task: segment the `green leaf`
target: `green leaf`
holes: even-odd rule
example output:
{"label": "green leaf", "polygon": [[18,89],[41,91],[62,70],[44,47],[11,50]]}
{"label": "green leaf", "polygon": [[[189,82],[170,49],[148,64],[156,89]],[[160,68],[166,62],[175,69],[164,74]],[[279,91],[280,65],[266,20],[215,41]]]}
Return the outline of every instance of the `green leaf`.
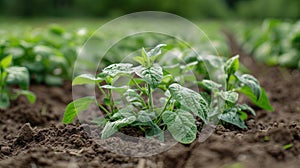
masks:
{"label": "green leaf", "polygon": [[158,137],[158,138],[162,143],[164,140],[164,133],[160,128],[160,127],[151,121],[150,123],[149,121],[149,125],[150,127],[146,129],[145,136],[146,134],[146,138],[151,138]]}
{"label": "green leaf", "polygon": [[172,98],[179,102],[184,108],[188,109],[193,112],[196,116],[198,116],[205,122],[207,122],[208,118],[207,117],[209,109],[208,104],[204,98],[199,94],[194,91],[187,88],[183,87],[180,85],[175,83],[175,84],[170,85],[169,88],[170,93],[172,96]]}
{"label": "green leaf", "polygon": [[17,98],[20,94],[21,95],[27,96],[26,97],[32,105],[36,100],[36,97],[34,93],[30,91],[26,90],[15,90],[15,91],[17,95]]}
{"label": "green leaf", "polygon": [[202,82],[200,84],[206,88],[212,91],[217,90],[221,87],[222,87],[222,85],[210,80],[202,80]]}
{"label": "green leaf", "polygon": [[146,66],[146,61],[148,60],[143,59],[145,58],[140,56],[136,56],[132,59],[137,62],[141,65]]}
{"label": "green leaf", "polygon": [[29,73],[27,69],[24,67],[17,67],[13,66],[6,69],[6,70],[8,73],[7,80],[7,84],[11,85],[14,84],[15,84],[19,85],[22,89],[27,90],[29,86],[29,81],[30,81],[29,77]]}
{"label": "green leaf", "polygon": [[136,115],[134,110],[135,110],[133,106],[131,105],[129,105],[125,107],[120,110],[111,117],[112,120],[120,119],[125,118],[127,118],[131,116],[135,116]]}
{"label": "green leaf", "polygon": [[293,147],[293,144],[286,144],[288,145],[284,145],[282,148],[285,150],[287,150]]}
{"label": "green leaf", "polygon": [[153,57],[161,54],[161,48],[167,46],[166,44],[160,44],[158,45],[152,49],[148,52],[147,53],[148,58],[149,57]]}
{"label": "green leaf", "polygon": [[186,144],[192,143],[196,138],[197,128],[196,123],[195,125],[195,120],[192,114],[186,111],[180,109],[174,112],[169,111],[165,111],[162,115],[162,118],[164,122],[167,126],[167,128],[174,138],[176,140],[181,143]]}
{"label": "green leaf", "polygon": [[68,124],[72,122],[79,112],[81,112],[88,109],[90,106],[95,100],[96,99],[92,96],[88,96],[90,97],[85,97],[77,99],[72,102],[68,104],[65,110],[64,116],[62,121],[64,124]]}
{"label": "green leaf", "polygon": [[256,116],[256,114],[254,110],[249,106],[246,104],[240,104],[236,105],[236,109],[237,107],[239,110],[240,111],[249,111],[252,115]]}
{"label": "green leaf", "polygon": [[[63,84],[63,80],[62,77],[48,74],[45,76],[45,81],[46,85],[55,86],[59,86]],[[40,75],[44,76],[43,74]]]}
{"label": "green leaf", "polygon": [[161,44],[157,45],[155,48],[151,49],[148,53],[143,47],[142,50],[142,56],[140,56],[134,57],[134,60],[141,64],[141,65],[145,67],[150,68],[157,58],[161,53],[161,48],[167,45],[165,44]]}
{"label": "green leaf", "polygon": [[218,118],[221,120],[234,125],[239,127],[240,128],[244,129],[247,128],[247,127],[244,122],[237,113],[237,110],[233,108],[234,109],[229,109],[225,112],[224,113],[219,115]]}
{"label": "green leaf", "polygon": [[237,56],[239,55],[235,56],[226,61],[224,67],[225,71],[228,75],[232,75],[233,74],[238,70],[239,66],[239,56]]}
{"label": "green leaf", "polygon": [[134,65],[127,63],[120,63],[118,64],[112,64],[103,69],[102,73],[100,74],[103,76],[109,76],[113,77],[123,74],[131,74],[133,70],[132,71],[132,66]]}
{"label": "green leaf", "polygon": [[238,93],[230,91],[226,91],[228,92],[220,92],[220,95],[222,98],[223,99],[226,101],[228,101],[232,103],[235,103],[238,99]]}
{"label": "green leaf", "polygon": [[108,121],[105,126],[103,130],[102,129],[102,133],[101,138],[104,139],[108,138],[109,137],[118,131],[118,129],[119,129],[128,125],[132,123],[136,120],[136,117],[134,116],[129,116],[131,117],[121,119],[113,122]]}
{"label": "green leaf", "polygon": [[122,92],[128,89],[128,86],[121,86],[117,87],[119,86],[105,85],[101,85],[103,86],[99,86],[104,89],[115,90],[119,92]]}
{"label": "green leaf", "polygon": [[163,78],[163,74],[162,67],[160,65],[156,64],[155,63],[152,67],[148,68],[146,68],[142,66],[137,67],[135,73],[140,77],[145,80],[145,82],[151,86],[152,88],[156,88],[161,82]]}
{"label": "green leaf", "polygon": [[92,123],[96,124],[101,127],[105,125],[107,122],[107,120],[103,117],[99,116],[101,117],[98,117],[91,121]]}
{"label": "green leaf", "polygon": [[266,93],[264,89],[262,88],[260,88],[261,92],[261,97],[257,100],[256,96],[249,87],[242,87],[244,88],[240,88],[238,91],[243,94],[250,98],[250,99],[252,102],[253,103],[259,107],[266,110],[270,111],[274,111],[274,110],[270,103]]}
{"label": "green leaf", "polygon": [[10,106],[10,102],[9,95],[8,91],[4,90],[0,95],[0,109],[5,109],[9,107]]}
{"label": "green leaf", "polygon": [[96,77],[90,74],[84,74],[80,75],[74,78],[72,82],[73,87],[75,85],[90,84],[101,83],[99,82],[103,81],[103,79],[99,77]]}
{"label": "green leaf", "polygon": [[137,122],[138,121],[143,123],[148,122],[152,122],[152,120],[156,118],[155,112],[151,112],[142,111],[138,112]]}
{"label": "green leaf", "polygon": [[261,90],[261,88],[257,79],[251,75],[247,74],[245,74],[239,77],[238,75],[237,77],[242,84],[247,86],[250,87],[251,91],[252,91],[256,98],[256,100],[259,100],[262,95]]}
{"label": "green leaf", "polygon": [[10,66],[12,62],[12,57],[13,59],[12,55],[9,55],[5,57],[1,60],[0,65],[5,69],[9,67]]}
{"label": "green leaf", "polygon": [[240,111],[239,110],[238,114],[241,119],[241,120],[245,121],[248,117],[248,114],[246,112]]}
{"label": "green leaf", "polygon": [[133,89],[129,89],[124,93],[124,97],[125,96],[127,101],[130,102],[139,102],[143,101],[142,97],[134,90]]}

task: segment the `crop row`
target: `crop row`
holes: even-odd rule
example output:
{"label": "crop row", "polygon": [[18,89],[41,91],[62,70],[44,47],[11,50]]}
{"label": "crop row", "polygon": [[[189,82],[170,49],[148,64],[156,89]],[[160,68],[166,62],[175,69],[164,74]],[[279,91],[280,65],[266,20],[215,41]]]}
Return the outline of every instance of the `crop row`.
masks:
{"label": "crop row", "polygon": [[276,20],[265,20],[261,26],[256,26],[254,29],[251,25],[250,28],[242,28],[240,33],[237,37],[239,41],[242,45],[245,50],[252,55],[259,61],[263,62],[270,66],[278,65],[290,68],[300,68],[300,22],[291,22]]}

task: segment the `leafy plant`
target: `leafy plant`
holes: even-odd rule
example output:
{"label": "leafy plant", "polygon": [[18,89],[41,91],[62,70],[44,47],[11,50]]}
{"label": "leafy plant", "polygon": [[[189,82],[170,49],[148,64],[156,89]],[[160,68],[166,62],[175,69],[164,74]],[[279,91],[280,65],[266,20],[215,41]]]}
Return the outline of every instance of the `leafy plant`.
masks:
{"label": "leafy plant", "polygon": [[300,68],[300,33],[300,22],[292,23],[273,19],[265,20],[261,26],[241,29],[242,31],[241,35],[237,37],[242,44],[244,49],[248,52],[253,54],[254,58],[265,63],[269,65],[278,65],[291,68]]}
{"label": "leafy plant", "polygon": [[[12,62],[12,56],[10,55],[8,56],[3,58],[0,62],[0,109],[4,109],[9,107],[10,105],[10,100],[15,100],[18,96],[22,95],[26,96],[30,103],[34,103],[36,98],[33,92],[28,91],[29,85],[29,75],[28,70],[24,67],[11,66]],[[11,85],[17,85],[22,89],[13,89],[12,93],[9,87]]]}
{"label": "leafy plant", "polygon": [[30,32],[23,32],[23,34],[9,34],[8,36],[4,36],[5,42],[1,43],[0,41],[0,59],[4,57],[9,55],[13,55],[13,61],[15,66],[19,66],[27,68],[30,74],[30,78],[34,81],[38,83],[44,83],[50,85],[61,85],[65,79],[71,79],[73,72],[72,68],[76,59],[77,51],[80,45],[88,38],[89,32],[85,32],[80,30],[77,32],[69,32],[57,25],[53,25],[42,31],[36,30],[30,30]]}
{"label": "leafy plant", "polygon": [[[105,117],[96,118],[93,122],[103,128],[101,138],[107,138],[111,136],[123,127],[137,127],[149,138],[157,138],[163,141],[164,135],[164,131],[168,130],[177,141],[186,144],[192,143],[195,140],[198,129],[196,123],[196,119],[200,120],[204,123],[215,123],[220,120],[237,126],[241,128],[246,128],[244,121],[247,117],[247,111],[254,115],[254,110],[245,104],[237,104],[239,92],[248,96],[259,106],[268,110],[272,110],[268,100],[258,82],[253,76],[247,74],[239,75],[237,72],[239,65],[238,56],[232,58],[225,62],[217,58],[209,60],[218,60],[220,64],[217,68],[222,70],[225,74],[226,78],[226,84],[225,88],[220,84],[209,79],[205,79],[199,82],[200,86],[206,89],[207,92],[202,92],[198,93],[190,89],[183,86],[180,82],[182,78],[174,75],[170,72],[170,66],[161,66],[155,62],[162,52],[161,48],[167,45],[161,44],[147,52],[143,47],[141,55],[133,58],[139,64],[122,63],[112,64],[103,69],[97,76],[86,74],[78,75],[73,81],[72,85],[95,84],[101,94],[101,102],[92,96],[80,98],[70,103],[66,108],[63,120],[63,123],[67,124],[73,121],[77,114],[88,109],[92,103],[97,104],[102,111],[106,113]],[[203,60],[199,60],[195,63],[182,66],[175,65],[171,67],[179,69],[179,75],[184,70],[197,66]],[[155,95],[154,94],[156,90],[162,90],[165,94],[160,99],[163,105],[159,106],[154,104]],[[129,80],[128,84],[118,85],[118,79],[125,78]],[[114,92],[118,92],[121,100],[112,99]],[[214,65],[213,61],[207,61],[206,64]],[[125,105],[120,105],[119,102],[126,101]],[[207,72],[200,71],[202,74]]]}
{"label": "leafy plant", "polygon": [[243,94],[251,99],[252,102],[263,109],[273,111],[273,109],[269,101],[263,88],[259,84],[257,79],[251,75],[247,74],[239,74],[238,72],[239,64],[238,60],[239,56],[234,56],[226,61],[222,67],[224,67],[224,71],[226,75],[225,89],[221,89],[222,85],[210,80],[204,80],[199,83],[204,88],[205,88],[212,92],[213,97],[215,97],[217,103],[221,104],[220,100],[224,100],[225,103],[221,110],[221,113],[211,113],[209,117],[213,119],[217,118],[224,122],[232,124],[241,128],[247,128],[244,122],[247,118],[248,114],[245,112],[248,112],[253,115],[256,115],[254,110],[246,104],[241,104],[237,103],[239,95],[239,93]]}

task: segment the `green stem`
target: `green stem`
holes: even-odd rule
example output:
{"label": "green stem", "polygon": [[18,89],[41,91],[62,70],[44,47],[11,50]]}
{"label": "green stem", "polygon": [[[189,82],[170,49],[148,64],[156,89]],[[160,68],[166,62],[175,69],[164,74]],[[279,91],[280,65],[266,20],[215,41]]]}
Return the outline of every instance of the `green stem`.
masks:
{"label": "green stem", "polygon": [[226,88],[225,86],[227,92],[228,89],[229,91],[229,80],[231,75],[229,75],[226,79]]}
{"label": "green stem", "polygon": [[114,101],[112,99],[112,91],[113,90],[109,89],[109,94],[110,108],[113,115],[114,113]]}
{"label": "green stem", "polygon": [[108,97],[104,90],[102,89],[99,83],[97,83],[97,85],[101,93],[107,98]]}
{"label": "green stem", "polygon": [[167,106],[168,105],[170,101],[172,96],[170,96],[165,104],[163,109],[160,113],[158,117],[158,120],[155,121],[156,124],[160,123],[162,119],[162,115],[165,110],[166,110]]}
{"label": "green stem", "polygon": [[138,127],[144,132],[147,131],[141,126]]}
{"label": "green stem", "polygon": [[147,94],[144,90],[144,89],[140,87],[138,83],[137,83],[133,77],[131,77],[131,79],[138,89],[145,94]]}
{"label": "green stem", "polygon": [[153,109],[153,103],[152,90],[151,86],[148,84],[147,83],[148,91],[148,103],[149,109],[152,113]]}
{"label": "green stem", "polygon": [[111,113],[101,104],[96,100],[96,104],[109,116],[110,119],[111,117]]}

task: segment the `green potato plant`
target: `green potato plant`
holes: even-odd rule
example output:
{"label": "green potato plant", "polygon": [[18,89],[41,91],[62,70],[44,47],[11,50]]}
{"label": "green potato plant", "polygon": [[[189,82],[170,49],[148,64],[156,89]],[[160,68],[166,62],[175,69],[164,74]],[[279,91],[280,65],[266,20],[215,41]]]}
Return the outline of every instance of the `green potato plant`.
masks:
{"label": "green potato plant", "polygon": [[73,72],[72,67],[76,59],[77,51],[84,41],[88,38],[89,34],[88,30],[82,29],[76,32],[74,31],[67,31],[63,28],[57,25],[52,25],[44,30],[34,29],[19,35],[13,34],[4,35],[4,41],[0,41],[0,58],[9,55],[13,55],[13,59],[14,65],[19,66],[26,67],[30,74],[30,78],[34,81],[38,83],[44,83],[48,85],[59,85],[63,84],[63,80],[71,79]]}
{"label": "green potato plant", "polygon": [[[30,103],[34,103],[36,99],[36,98],[33,92],[28,91],[29,85],[29,75],[28,71],[25,67],[11,66],[12,62],[12,56],[10,55],[5,57],[0,61],[0,109],[5,109],[9,107],[10,105],[10,100],[13,100],[17,98],[21,95],[22,95],[26,96]],[[14,89],[12,90],[8,87],[12,85],[17,85],[21,88],[19,89]]]}
{"label": "green potato plant", "polygon": [[279,65],[284,67],[293,68],[300,68],[300,21],[294,23],[290,22],[277,20],[273,19],[266,19],[261,26],[249,29],[245,28],[240,30],[242,31],[241,35],[237,37],[245,50],[250,53],[253,54],[254,58],[269,65]]}
{"label": "green potato plant", "polygon": [[[66,124],[71,123],[79,112],[87,110],[93,102],[97,104],[102,111],[106,113],[105,117],[96,118],[93,122],[102,127],[101,138],[105,139],[111,136],[123,127],[137,127],[149,138],[157,138],[162,141],[164,140],[164,131],[168,130],[176,141],[181,143],[188,144],[193,142],[196,138],[198,128],[196,124],[196,119],[200,119],[203,124],[212,123],[216,123],[220,120],[224,123],[229,123],[237,126],[241,128],[246,128],[244,121],[247,117],[247,111],[254,115],[254,110],[247,105],[237,103],[239,93],[243,93],[259,106],[268,110],[273,110],[264,91],[259,85],[258,81],[252,76],[247,74],[239,75],[237,72],[239,65],[238,56],[232,58],[224,62],[219,60],[222,65],[216,68],[223,68],[226,75],[226,87],[207,78],[199,82],[199,86],[207,90],[199,93],[183,86],[177,79],[181,79],[169,72],[169,67],[163,66],[156,63],[157,58],[161,55],[161,48],[165,47],[165,44],[161,44],[147,52],[143,47],[141,55],[133,58],[139,64],[124,63],[112,64],[103,69],[102,72],[95,76],[88,74],[82,74],[73,79],[72,85],[95,84],[102,95],[100,103],[94,96],[83,97],[75,100],[67,105],[62,122]],[[154,94],[155,90],[160,90],[164,92],[164,96],[161,97],[162,106],[158,106],[153,103],[154,99],[157,99]],[[118,106],[118,101],[112,99],[114,91],[118,92],[126,101],[126,105]],[[116,86],[115,84],[119,78],[127,78],[130,82],[126,85]],[[198,62],[184,66],[172,66],[175,68],[187,69],[192,67],[198,65]],[[207,60],[206,64],[215,64]]]}

